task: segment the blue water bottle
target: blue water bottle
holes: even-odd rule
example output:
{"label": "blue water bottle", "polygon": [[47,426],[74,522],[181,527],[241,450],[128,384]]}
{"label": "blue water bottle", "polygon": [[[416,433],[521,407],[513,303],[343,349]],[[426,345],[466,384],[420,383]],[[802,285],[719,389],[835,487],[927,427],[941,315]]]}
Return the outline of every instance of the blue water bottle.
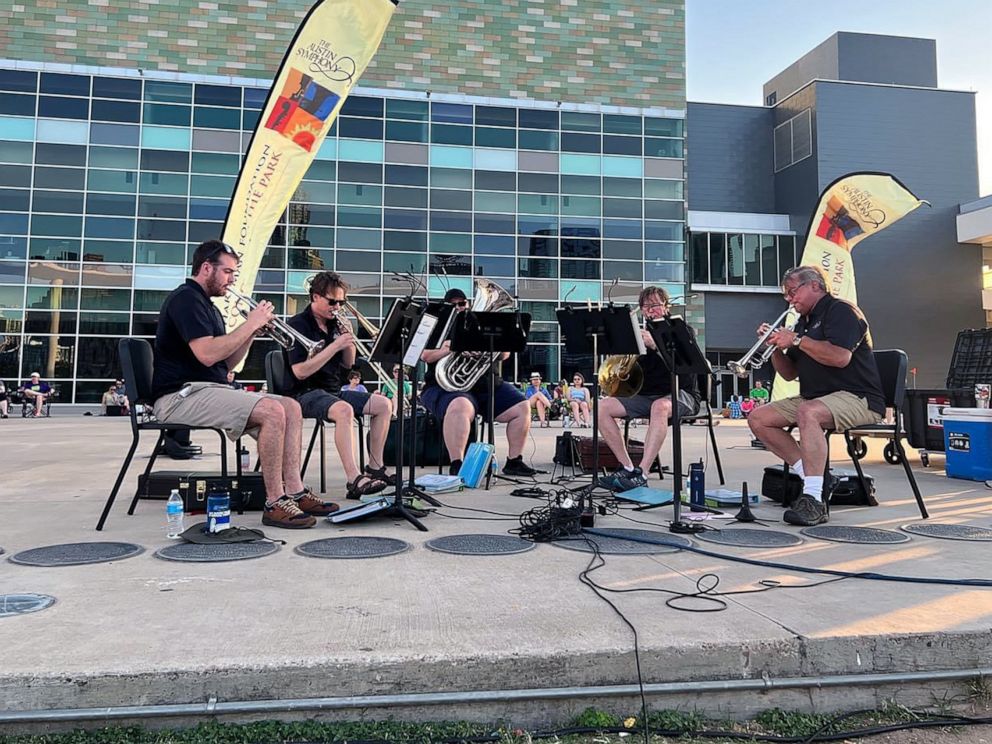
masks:
{"label": "blue water bottle", "polygon": [[228,492],[219,490],[208,493],[207,504],[207,532],[212,533],[216,533],[230,528],[230,497]]}
{"label": "blue water bottle", "polygon": [[702,460],[697,463],[690,463],[689,470],[690,506],[691,511],[696,512],[705,511],[705,485],[704,468]]}

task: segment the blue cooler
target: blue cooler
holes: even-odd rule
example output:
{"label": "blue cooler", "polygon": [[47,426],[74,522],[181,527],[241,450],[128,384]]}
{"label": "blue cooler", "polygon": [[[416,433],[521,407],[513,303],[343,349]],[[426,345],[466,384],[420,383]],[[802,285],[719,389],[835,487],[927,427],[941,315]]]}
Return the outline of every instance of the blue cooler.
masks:
{"label": "blue cooler", "polygon": [[945,408],[944,413],[944,426],[946,465],[946,473],[950,477],[981,481],[992,479],[992,409],[982,408]]}

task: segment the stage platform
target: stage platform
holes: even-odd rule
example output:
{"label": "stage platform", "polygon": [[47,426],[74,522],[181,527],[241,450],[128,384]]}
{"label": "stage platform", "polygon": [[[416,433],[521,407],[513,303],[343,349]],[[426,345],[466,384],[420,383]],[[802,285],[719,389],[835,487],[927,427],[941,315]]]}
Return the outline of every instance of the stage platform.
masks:
{"label": "stage platform", "polygon": [[[509,495],[512,484],[441,496],[447,506],[423,520],[430,531],[422,534],[403,521],[382,520],[293,531],[265,528],[268,535],[288,542],[275,553],[255,560],[210,564],[166,562],[152,555],[166,544],[164,502],[143,501],[129,518],[126,508],[154,441],[147,433],[103,533],[93,530],[130,439],[128,420],[75,416],[0,421],[3,462],[0,491],[0,593],[41,593],[58,600],[46,610],[0,620],[0,725],[61,709],[61,728],[129,718],[124,706],[172,706],[155,725],[202,719],[198,710],[228,720],[288,717],[499,720],[541,726],[558,724],[590,705],[623,713],[638,710],[633,634],[615,611],[578,580],[591,555],[542,543],[528,552],[502,556],[461,556],[428,550],[427,540],[464,533],[506,534],[519,513],[540,503]],[[876,707],[891,699],[909,705],[965,704],[988,687],[974,678],[992,668],[992,588],[850,579],[822,585],[727,595],[725,611],[702,613],[672,609],[659,592],[608,595],[638,631],[641,668],[651,708],[680,708],[729,718],[777,707],[821,712]],[[848,544],[806,537],[795,547],[743,548],[693,541],[698,547],[724,555],[811,567],[947,579],[990,579],[990,544],[913,536],[905,543],[877,545]],[[705,573],[719,577],[718,593],[760,590],[763,579],[804,586],[831,578],[682,552],[653,555],[609,555],[593,578],[612,589],[652,588],[692,593]],[[880,507],[836,507],[829,524],[892,529],[922,521],[902,468],[882,461],[882,440],[870,440],[865,467],[875,479]],[[980,483],[945,478],[941,456],[925,471],[914,453],[911,460],[934,523],[992,527],[992,491]],[[13,564],[7,558],[29,548],[87,541],[132,542],[146,549],[140,555],[113,563],[47,568]],[[749,431],[739,422],[722,421],[717,432],[729,488],[759,488],[763,468],[776,462],[770,453],[749,447]],[[341,536],[375,536],[404,540],[411,548],[391,557],[356,560],[316,559],[294,552],[304,541]],[[596,516],[596,526],[664,531],[671,507],[637,513],[626,505],[620,515]],[[556,429],[534,429],[524,456],[550,475]],[[218,469],[216,435],[194,434],[206,455],[190,462],[160,461],[159,469]],[[799,533],[781,522],[781,507],[763,499],[753,512],[773,530]],[[343,501],[344,478],[328,437],[329,498]],[[685,461],[703,457],[706,429],[685,427]],[[258,513],[233,517],[236,525],[260,526]],[[834,462],[845,467],[842,439],[834,438]],[[718,487],[716,468],[708,455],[707,487]],[[688,609],[714,609],[698,601],[682,603]],[[505,457],[504,429],[499,427],[497,446]],[[307,482],[318,483],[315,456]],[[507,517],[455,508],[490,509]]]}

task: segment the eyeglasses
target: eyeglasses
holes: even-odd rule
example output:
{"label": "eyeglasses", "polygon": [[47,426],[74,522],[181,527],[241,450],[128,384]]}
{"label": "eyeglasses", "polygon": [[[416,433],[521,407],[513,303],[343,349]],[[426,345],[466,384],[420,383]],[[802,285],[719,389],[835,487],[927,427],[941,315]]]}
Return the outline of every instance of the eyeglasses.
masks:
{"label": "eyeglasses", "polygon": [[654,310],[660,308],[664,308],[668,306],[667,303],[654,303],[652,304],[646,305],[641,308],[644,310]]}
{"label": "eyeglasses", "polygon": [[457,307],[467,307],[468,304],[466,300],[457,300],[452,303]]}
{"label": "eyeglasses", "polygon": [[801,287],[806,286],[809,282],[803,282],[790,289],[784,290],[783,295],[787,300],[791,300],[795,295]]}
{"label": "eyeglasses", "polygon": [[325,301],[331,306],[336,306],[343,305],[348,301],[343,299],[338,299],[325,296],[322,296]]}
{"label": "eyeglasses", "polygon": [[220,242],[219,244],[212,249],[204,258],[205,261],[211,261],[219,255],[219,254],[224,253],[240,260],[238,254],[232,247],[225,243]]}

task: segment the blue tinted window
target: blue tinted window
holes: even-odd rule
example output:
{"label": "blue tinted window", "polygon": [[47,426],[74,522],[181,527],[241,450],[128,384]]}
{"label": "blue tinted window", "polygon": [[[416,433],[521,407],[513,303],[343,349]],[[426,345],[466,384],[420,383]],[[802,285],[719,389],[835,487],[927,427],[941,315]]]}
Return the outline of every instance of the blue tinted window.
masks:
{"label": "blue tinted window", "polygon": [[6,93],[0,93],[0,114],[16,115],[21,116],[34,116],[36,111],[37,97],[33,95],[14,94]]}
{"label": "blue tinted window", "polygon": [[113,101],[93,99],[91,119],[98,121],[111,121],[135,123],[140,122],[140,104],[136,102]]}
{"label": "blue tinted window", "polygon": [[517,120],[517,111],[512,108],[477,106],[475,110],[475,124],[480,125],[510,127],[516,126]]}
{"label": "blue tinted window", "polygon": [[183,103],[190,103],[192,98],[192,85],[185,83],[180,83],[160,81],[147,81],[145,87],[145,99],[151,101]]}
{"label": "blue tinted window", "polygon": [[383,118],[383,99],[352,95],[346,99],[340,114],[346,115]]}
{"label": "blue tinted window", "polygon": [[394,119],[401,119],[415,121],[428,121],[429,107],[427,102],[399,99],[399,100],[386,100],[386,112],[387,118]]}
{"label": "blue tinted window", "polygon": [[504,255],[505,256],[513,256],[515,250],[516,242],[513,237],[494,235],[477,235],[474,240],[475,253]]}
{"label": "blue tinted window", "polygon": [[428,124],[424,122],[392,121],[387,119],[386,126],[386,139],[396,141],[417,142],[428,143]]}
{"label": "blue tinted window", "polygon": [[52,73],[41,73],[40,92],[46,93],[81,96],[88,96],[90,92],[90,84],[91,80],[89,76]]}
{"label": "blue tinted window", "polygon": [[258,109],[263,108],[269,91],[265,89],[253,88],[244,88],[244,108]]}
{"label": "blue tinted window", "polygon": [[337,122],[339,129],[339,135],[343,137],[373,139],[382,139],[383,135],[383,122],[366,119],[347,117],[342,116],[338,118]]}
{"label": "blue tinted window", "polygon": [[33,93],[37,91],[37,73],[11,70],[0,70],[0,90],[23,92],[29,92]]}
{"label": "blue tinted window", "polygon": [[468,105],[445,103],[433,103],[431,111],[432,121],[437,122],[464,124],[472,124],[473,120],[473,114],[472,107]]}
{"label": "blue tinted window", "polygon": [[189,126],[191,113],[189,106],[178,106],[146,103],[144,106],[144,124],[175,126]]}
{"label": "blue tinted window", "polygon": [[221,86],[202,84],[197,84],[195,90],[195,103],[209,105],[239,107],[241,102],[241,92],[240,88],[229,86]]}
{"label": "blue tinted window", "polygon": [[552,111],[529,109],[521,109],[519,112],[519,126],[522,128],[558,130],[559,126],[559,119],[557,111]]}
{"label": "blue tinted window", "polygon": [[220,108],[206,108],[197,106],[194,110],[194,117],[193,122],[195,127],[222,129],[241,129],[241,114],[239,110]]}
{"label": "blue tinted window", "polygon": [[93,77],[93,97],[125,99],[137,101],[141,99],[142,85],[140,80],[133,79]]}
{"label": "blue tinted window", "polygon": [[40,96],[38,113],[39,117],[82,119],[87,119],[89,115],[89,100],[87,99],[47,96]]}

